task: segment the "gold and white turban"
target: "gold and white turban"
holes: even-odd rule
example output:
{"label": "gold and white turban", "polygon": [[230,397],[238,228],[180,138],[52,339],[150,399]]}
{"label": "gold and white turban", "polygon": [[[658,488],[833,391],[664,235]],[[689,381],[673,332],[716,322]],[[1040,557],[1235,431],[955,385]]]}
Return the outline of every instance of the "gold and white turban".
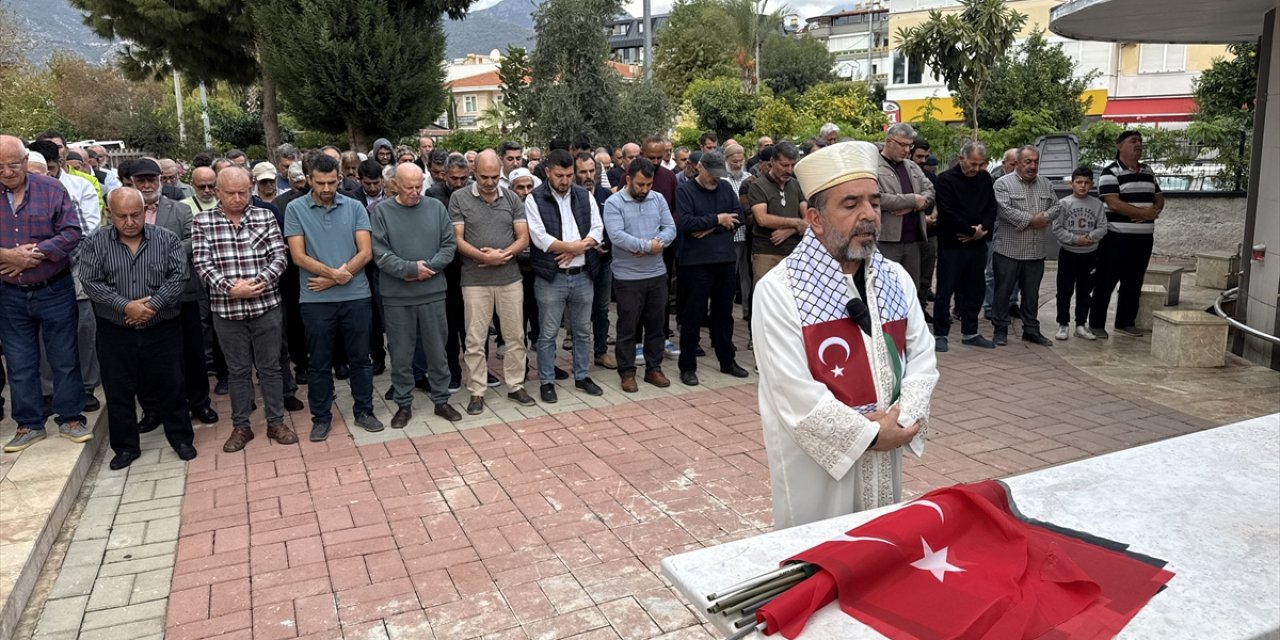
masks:
{"label": "gold and white turban", "polygon": [[794,173],[806,198],[810,198],[820,192],[847,181],[865,178],[876,179],[880,155],[879,151],[873,143],[859,141],[847,141],[821,148],[805,156],[795,165]]}

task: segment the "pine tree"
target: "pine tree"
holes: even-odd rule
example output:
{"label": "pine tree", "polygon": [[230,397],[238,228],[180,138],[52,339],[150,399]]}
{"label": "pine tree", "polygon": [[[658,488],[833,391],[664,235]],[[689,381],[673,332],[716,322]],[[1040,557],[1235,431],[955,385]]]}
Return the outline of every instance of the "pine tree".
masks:
{"label": "pine tree", "polygon": [[353,147],[366,148],[374,137],[406,135],[432,122],[444,109],[447,96],[442,65],[445,40],[441,27],[441,14],[461,17],[472,0],[449,0],[421,3],[379,0],[259,0],[253,12],[262,35],[262,65],[280,81],[280,91],[290,111],[304,126],[331,131],[346,131]]}

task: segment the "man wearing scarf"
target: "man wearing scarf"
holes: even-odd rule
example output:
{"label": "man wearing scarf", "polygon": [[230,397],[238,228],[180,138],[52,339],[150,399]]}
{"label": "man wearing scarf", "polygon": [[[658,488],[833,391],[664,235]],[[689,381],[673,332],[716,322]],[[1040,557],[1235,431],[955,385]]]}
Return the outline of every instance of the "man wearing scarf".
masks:
{"label": "man wearing scarf", "polygon": [[804,215],[809,227],[795,251],[757,283],[753,305],[753,334],[760,377],[760,411],[771,476],[775,527],[779,529],[898,502],[901,497],[902,447],[922,455],[930,400],[938,376],[932,338],[917,297],[915,284],[904,268],[884,258],[875,248],[880,222],[877,147],[867,142],[846,142],[825,147],[803,158],[794,170],[809,203]]}

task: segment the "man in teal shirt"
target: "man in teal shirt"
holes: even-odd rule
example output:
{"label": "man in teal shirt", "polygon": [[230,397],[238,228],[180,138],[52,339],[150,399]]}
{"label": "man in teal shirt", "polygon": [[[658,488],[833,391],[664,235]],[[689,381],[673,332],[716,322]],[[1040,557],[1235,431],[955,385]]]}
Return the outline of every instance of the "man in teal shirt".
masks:
{"label": "man in teal shirt", "polygon": [[301,286],[300,303],[309,356],[308,398],[312,416],[311,441],[325,441],[331,428],[331,408],[334,398],[332,367],[335,338],[341,336],[349,359],[351,392],[356,425],[370,432],[383,431],[384,425],[373,415],[372,394],[372,366],[369,356],[369,333],[372,320],[371,291],[363,269],[372,257],[371,227],[367,212],[359,202],[337,192],[341,179],[338,162],[327,155],[315,155],[304,161],[310,193],[289,203],[285,216],[284,233],[293,262],[298,266]]}

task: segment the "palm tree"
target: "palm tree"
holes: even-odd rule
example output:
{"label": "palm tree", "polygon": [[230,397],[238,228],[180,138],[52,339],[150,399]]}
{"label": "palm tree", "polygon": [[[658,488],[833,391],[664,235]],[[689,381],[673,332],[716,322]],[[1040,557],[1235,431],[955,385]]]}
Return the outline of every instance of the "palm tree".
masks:
{"label": "palm tree", "polygon": [[490,106],[480,113],[475,122],[483,129],[504,135],[509,133],[516,123],[516,115],[513,110],[500,101],[494,100]]}
{"label": "palm tree", "polygon": [[771,12],[767,12],[767,6],[771,0],[723,0],[722,7],[731,20],[734,27],[733,38],[737,48],[734,57],[734,63],[742,70],[742,86],[744,92],[754,93],[760,82],[760,54],[761,42],[768,34],[777,32],[783,24],[785,15],[791,11],[784,4]]}

